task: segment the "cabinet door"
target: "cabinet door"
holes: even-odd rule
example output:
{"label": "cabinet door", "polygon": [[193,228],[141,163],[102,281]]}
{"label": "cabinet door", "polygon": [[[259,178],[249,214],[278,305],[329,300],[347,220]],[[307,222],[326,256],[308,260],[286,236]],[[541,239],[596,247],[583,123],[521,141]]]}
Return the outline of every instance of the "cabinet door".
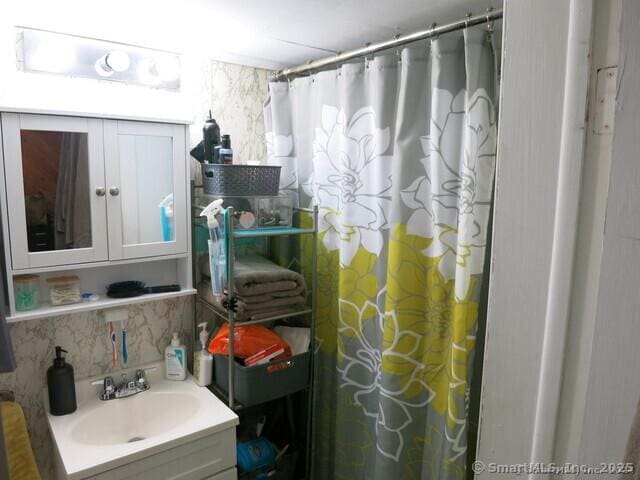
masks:
{"label": "cabinet door", "polygon": [[134,122],[104,120],[108,223],[109,227],[109,256],[111,260],[126,259],[184,253],[187,249],[187,208],[185,130],[184,126]]}
{"label": "cabinet door", "polygon": [[2,114],[2,130],[12,263],[13,269],[21,269],[101,261],[107,260],[106,206],[102,125],[102,120],[54,116],[18,114]]}

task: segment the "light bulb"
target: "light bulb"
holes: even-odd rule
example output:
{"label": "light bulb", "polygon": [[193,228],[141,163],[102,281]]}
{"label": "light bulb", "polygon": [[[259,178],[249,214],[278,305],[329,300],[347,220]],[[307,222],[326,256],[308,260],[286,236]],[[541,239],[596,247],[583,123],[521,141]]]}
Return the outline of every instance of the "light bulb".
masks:
{"label": "light bulb", "polygon": [[160,56],[156,56],[155,61],[155,67],[158,74],[161,80],[166,81],[172,81],[177,79],[180,75],[180,63],[177,57],[173,56],[165,55]]}
{"label": "light bulb", "polygon": [[31,67],[36,70],[59,73],[65,73],[72,67],[76,60],[76,53],[70,42],[55,39],[45,43],[42,43],[38,46],[31,59]]}
{"label": "light bulb", "polygon": [[118,72],[118,73],[126,71],[130,65],[130,58],[125,52],[119,51],[113,51],[104,55],[97,60],[95,64],[95,69],[97,73],[103,77],[110,77],[114,72]]}
{"label": "light bulb", "polygon": [[148,59],[146,59],[141,61],[137,70],[139,80],[143,83],[151,86],[155,86],[159,84],[160,80],[155,63]]}
{"label": "light bulb", "polygon": [[120,51],[113,51],[105,56],[105,61],[106,65],[116,72],[124,72],[129,68],[130,64],[130,60],[129,55],[124,52]]}

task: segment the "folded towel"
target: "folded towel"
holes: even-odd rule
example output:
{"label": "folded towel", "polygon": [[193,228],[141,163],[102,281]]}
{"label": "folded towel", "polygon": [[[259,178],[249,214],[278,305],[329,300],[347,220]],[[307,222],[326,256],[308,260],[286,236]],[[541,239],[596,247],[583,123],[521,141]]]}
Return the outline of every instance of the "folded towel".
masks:
{"label": "folded towel", "polygon": [[[299,293],[298,295],[279,297],[270,297],[269,301],[254,302],[252,297],[238,297],[238,306],[236,314],[236,321],[256,320],[273,316],[285,315],[294,313],[303,309],[305,302],[305,297]],[[224,296],[214,296],[211,289],[211,284],[209,280],[201,282],[198,286],[198,290],[199,296],[203,298],[220,312],[226,315],[227,311],[223,305]],[[269,297],[266,295],[257,297]]]}
{"label": "folded towel", "polygon": [[0,405],[0,414],[2,418],[3,436],[6,450],[9,475],[9,480],[40,480],[40,475],[36,464],[31,445],[22,408],[17,403],[11,402],[2,402]]}
{"label": "folded towel", "polygon": [[640,403],[639,401],[631,428],[625,452],[624,463],[634,464],[635,468],[632,473],[623,473],[619,475],[619,479],[632,480],[640,480]]}
{"label": "folded towel", "polygon": [[[248,256],[238,257],[234,265],[234,281],[235,293],[240,296],[246,296],[261,295],[266,293],[283,292],[288,292],[300,288],[305,289],[305,285],[304,278],[298,273],[280,266],[261,256],[255,255],[246,255]],[[199,261],[201,273],[205,276],[210,278],[210,267],[207,256],[202,256]]]}

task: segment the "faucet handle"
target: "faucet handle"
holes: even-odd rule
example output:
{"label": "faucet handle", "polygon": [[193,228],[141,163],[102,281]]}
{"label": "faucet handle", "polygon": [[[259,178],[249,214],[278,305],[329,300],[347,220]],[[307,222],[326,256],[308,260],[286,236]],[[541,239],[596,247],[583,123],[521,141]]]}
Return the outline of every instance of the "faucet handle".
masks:
{"label": "faucet handle", "polygon": [[100,396],[101,399],[106,400],[111,398],[115,394],[116,390],[114,384],[113,378],[110,376],[106,376],[103,380],[99,380],[91,382],[92,385],[103,385],[103,391]]}
{"label": "faucet handle", "polygon": [[136,370],[136,382],[139,389],[145,390],[149,388],[149,386],[148,382],[146,378],[146,373],[154,371],[158,368],[155,367],[151,367],[153,368],[141,369]]}

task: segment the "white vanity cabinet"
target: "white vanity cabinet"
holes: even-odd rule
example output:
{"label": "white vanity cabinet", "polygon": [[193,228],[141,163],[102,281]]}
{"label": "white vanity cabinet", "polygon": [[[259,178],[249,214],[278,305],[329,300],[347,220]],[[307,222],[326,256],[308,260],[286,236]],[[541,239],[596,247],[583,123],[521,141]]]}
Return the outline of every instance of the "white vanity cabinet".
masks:
{"label": "white vanity cabinet", "polygon": [[[189,179],[187,145],[188,125],[178,124],[11,112],[1,112],[0,177],[3,244],[11,319],[45,316],[41,307],[38,312],[16,312],[12,289],[14,276],[35,273],[41,276],[41,303],[47,308],[46,278],[64,273],[80,276],[83,290],[104,296],[106,284],[123,280],[140,280],[149,285],[180,285],[182,294],[193,293],[190,274]],[[69,306],[69,311],[103,308],[97,304],[92,307]],[[64,313],[63,309],[52,309],[51,314]],[[138,262],[146,262],[144,268],[139,267]]]}
{"label": "white vanity cabinet", "polygon": [[2,114],[2,128],[12,266],[14,270],[111,260],[133,259],[183,253],[187,251],[187,207],[185,127],[178,125],[11,113]]}
{"label": "white vanity cabinet", "polygon": [[104,142],[109,242],[109,258],[113,260],[128,259],[181,253],[187,251],[187,209],[185,145],[185,131],[184,126],[123,121],[104,120]]}
{"label": "white vanity cabinet", "polygon": [[12,269],[23,269],[108,260],[106,197],[104,193],[105,183],[105,170],[102,120],[95,119],[2,113],[2,131],[6,195],[11,252]]}

